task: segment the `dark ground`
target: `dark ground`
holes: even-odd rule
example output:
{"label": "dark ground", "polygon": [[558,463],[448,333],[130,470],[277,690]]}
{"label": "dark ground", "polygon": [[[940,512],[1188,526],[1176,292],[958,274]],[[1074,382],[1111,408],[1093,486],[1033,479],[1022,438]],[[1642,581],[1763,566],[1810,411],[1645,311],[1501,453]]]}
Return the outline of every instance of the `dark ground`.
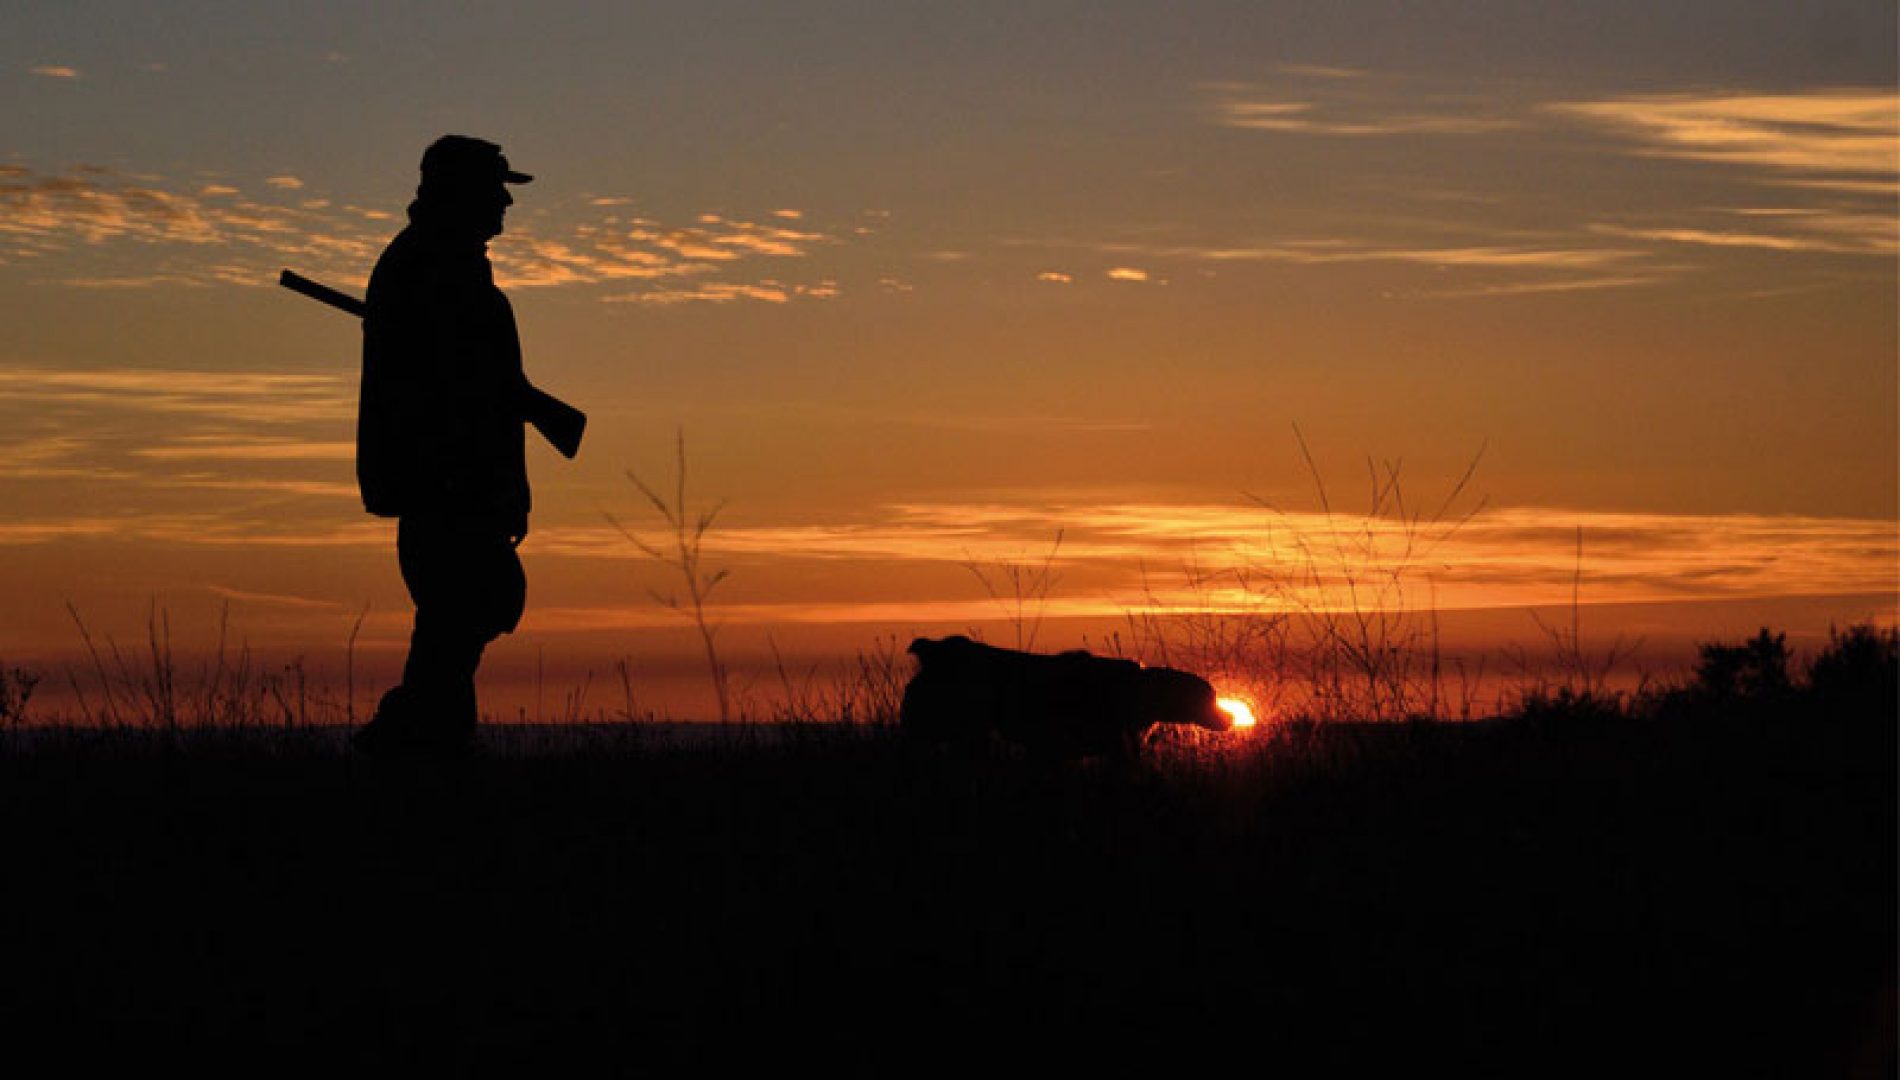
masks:
{"label": "dark ground", "polygon": [[866,730],[684,741],[601,731],[534,745],[495,731],[486,757],[458,764],[398,767],[348,758],[333,732],[80,735],[0,738],[4,1046],[52,1045],[73,1068],[100,1055],[232,1062],[265,1075],[331,1066],[486,1067],[590,1059],[599,1071],[715,1072],[796,1062],[878,1075],[1130,1072],[1360,1073],[1380,1064],[1516,1074],[1879,1076],[1893,1073],[1896,843],[1893,723],[1783,717],[1730,723],[1599,720],[1284,729],[1246,744],[1166,744],[1140,769],[1088,765],[1047,772],[1005,755],[977,761],[907,754],[893,737]]}

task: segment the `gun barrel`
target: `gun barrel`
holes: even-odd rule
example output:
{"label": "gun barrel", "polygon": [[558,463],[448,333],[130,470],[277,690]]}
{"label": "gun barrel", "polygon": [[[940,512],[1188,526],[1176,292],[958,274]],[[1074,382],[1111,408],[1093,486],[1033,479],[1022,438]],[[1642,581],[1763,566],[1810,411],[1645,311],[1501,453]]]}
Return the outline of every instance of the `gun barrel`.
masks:
{"label": "gun barrel", "polygon": [[367,315],[367,307],[364,301],[306,278],[288,269],[283,269],[280,274],[279,285],[360,318]]}

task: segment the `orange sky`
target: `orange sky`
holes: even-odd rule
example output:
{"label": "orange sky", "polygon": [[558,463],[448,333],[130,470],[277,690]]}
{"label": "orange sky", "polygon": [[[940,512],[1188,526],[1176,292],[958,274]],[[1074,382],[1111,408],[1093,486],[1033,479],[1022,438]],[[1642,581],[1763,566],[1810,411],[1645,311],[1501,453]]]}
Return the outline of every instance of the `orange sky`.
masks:
{"label": "orange sky", "polygon": [[[154,602],[190,643],[214,637],[221,606],[260,648],[334,657],[360,610],[371,667],[399,657],[406,616],[389,525],[361,514],[350,465],[358,333],[352,320],[271,287],[283,265],[357,291],[410,196],[421,147],[446,130],[494,138],[530,173],[493,258],[518,311],[531,375],[591,413],[588,446],[572,464],[535,445],[530,613],[490,670],[556,669],[562,679],[623,652],[665,669],[691,642],[646,594],[666,583],[604,519],[653,526],[624,470],[664,483],[683,428],[696,496],[730,500],[707,552],[733,571],[722,613],[734,653],[834,654],[871,635],[971,625],[998,614],[965,564],[1039,558],[1061,530],[1049,645],[1073,644],[1139,604],[1325,606],[1338,582],[1301,576],[1368,536],[1374,564],[1398,558],[1391,496],[1368,534],[1369,469],[1396,467],[1407,512],[1433,513],[1482,447],[1476,471],[1443,520],[1471,520],[1412,556],[1405,603],[1497,612],[1569,602],[1583,530],[1582,600],[1633,624],[1647,604],[1675,643],[1777,617],[1814,636],[1832,620],[1892,615],[1900,577],[1896,275],[1900,124],[1888,3],[1724,5],[1697,1],[1659,12],[1633,3],[1522,5],[1242,4],[997,8],[539,5],[536,16],[343,6],[325,15],[108,4],[8,13],[0,23],[10,129],[0,145],[0,595],[0,659],[58,666],[79,648],[68,601],[99,631],[136,639]],[[1253,573],[1251,595],[1178,589],[1189,563]],[[1539,633],[1521,613],[1471,622],[1478,642]]]}

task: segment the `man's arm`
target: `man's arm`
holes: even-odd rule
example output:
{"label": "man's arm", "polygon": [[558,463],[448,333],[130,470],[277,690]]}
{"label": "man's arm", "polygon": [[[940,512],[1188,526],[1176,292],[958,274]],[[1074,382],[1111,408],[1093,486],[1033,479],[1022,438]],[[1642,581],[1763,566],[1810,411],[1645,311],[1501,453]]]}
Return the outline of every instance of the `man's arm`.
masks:
{"label": "man's arm", "polygon": [[[523,419],[535,427],[558,452],[571,460],[577,455],[586,425],[586,414],[525,381],[525,399],[522,404]],[[280,273],[280,285],[359,318],[365,317],[368,310],[366,302],[285,269]]]}

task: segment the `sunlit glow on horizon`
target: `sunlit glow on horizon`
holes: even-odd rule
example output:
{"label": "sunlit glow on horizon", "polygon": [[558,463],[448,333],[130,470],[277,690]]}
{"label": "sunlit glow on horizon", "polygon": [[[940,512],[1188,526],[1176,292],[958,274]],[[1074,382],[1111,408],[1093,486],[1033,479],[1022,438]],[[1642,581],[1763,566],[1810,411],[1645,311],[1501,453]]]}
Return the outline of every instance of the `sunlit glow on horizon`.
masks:
{"label": "sunlit glow on horizon", "polygon": [[1217,699],[1216,706],[1231,717],[1236,730],[1250,729],[1257,725],[1257,720],[1250,705],[1243,699],[1236,697],[1223,697]]}

